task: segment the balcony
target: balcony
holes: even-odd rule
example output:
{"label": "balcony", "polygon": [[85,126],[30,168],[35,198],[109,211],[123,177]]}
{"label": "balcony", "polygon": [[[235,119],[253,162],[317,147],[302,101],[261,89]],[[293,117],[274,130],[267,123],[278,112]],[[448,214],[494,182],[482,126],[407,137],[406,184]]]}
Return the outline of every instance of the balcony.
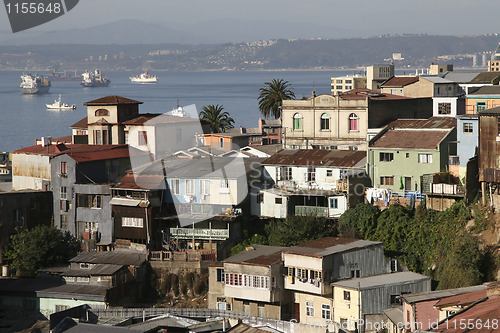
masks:
{"label": "balcony", "polygon": [[326,207],[303,206],[295,206],[295,215],[298,216],[313,216],[328,217],[328,208]]}

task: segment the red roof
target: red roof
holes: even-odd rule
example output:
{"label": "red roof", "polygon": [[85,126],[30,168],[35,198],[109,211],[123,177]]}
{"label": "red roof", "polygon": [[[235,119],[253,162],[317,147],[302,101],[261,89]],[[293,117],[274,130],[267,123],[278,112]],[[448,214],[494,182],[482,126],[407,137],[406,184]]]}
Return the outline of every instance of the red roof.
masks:
{"label": "red roof", "polygon": [[411,128],[416,129],[421,128],[421,129],[425,128],[432,129],[432,128],[439,129],[449,129],[457,127],[457,122],[456,118],[452,117],[432,117],[428,119],[398,119],[388,124],[389,127],[398,129],[405,128]]}
{"label": "red roof", "polygon": [[440,143],[449,135],[452,130],[451,129],[447,130],[441,129],[432,130],[428,129],[414,130],[389,130],[370,145],[370,148],[382,148],[405,149],[416,149],[437,150]]}
{"label": "red roof", "polygon": [[143,102],[138,101],[126,98],[119,96],[107,96],[95,100],[84,103],[84,105],[92,105],[96,106],[103,105],[110,105],[129,104],[142,104]]}
{"label": "red roof", "polygon": [[463,307],[481,299],[487,297],[487,289],[483,289],[478,291],[466,293],[464,294],[452,296],[440,299],[434,306],[437,307],[458,306]]}
{"label": "red roof", "polygon": [[366,156],[366,151],[340,150],[300,149],[301,150],[282,149],[261,163],[265,165],[271,164],[278,165],[316,166],[321,167],[364,167],[364,164],[360,165],[360,163]]}
{"label": "red roof", "polygon": [[383,100],[406,99],[411,99],[410,97],[394,95],[390,94],[383,93],[365,88],[358,88],[360,89],[355,89],[339,94],[340,98],[347,100],[362,100],[368,98],[372,100]]}
{"label": "red roof", "polygon": [[63,144],[51,145],[47,147],[42,147],[41,145],[37,145],[19,149],[12,153],[16,154],[41,155],[53,157],[63,154],[66,154],[77,162],[83,162],[130,157],[130,151],[133,154],[148,154],[131,147],[130,149],[128,145],[98,145],[78,144],[74,144],[66,146]]}
{"label": "red roof", "polygon": [[140,174],[136,175],[132,174],[128,174],[120,179],[119,183],[112,188],[129,189],[147,189],[162,188],[159,186],[163,186],[164,179],[164,175],[148,175]]}
{"label": "red roof", "polygon": [[[440,324],[436,329],[430,330],[433,332],[460,333],[458,332],[500,332],[500,325],[499,321],[500,315],[500,296],[490,296],[474,304]],[[467,326],[470,322],[472,328],[468,329]]]}
{"label": "red roof", "polygon": [[88,128],[88,121],[87,116],[76,123],[70,126],[70,128]]}

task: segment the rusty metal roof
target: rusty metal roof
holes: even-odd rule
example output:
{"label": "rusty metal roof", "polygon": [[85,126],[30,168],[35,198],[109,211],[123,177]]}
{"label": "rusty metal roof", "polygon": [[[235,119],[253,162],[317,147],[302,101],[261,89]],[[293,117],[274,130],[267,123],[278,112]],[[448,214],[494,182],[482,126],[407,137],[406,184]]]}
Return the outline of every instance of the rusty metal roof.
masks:
{"label": "rusty metal roof", "polygon": [[257,245],[255,244],[243,251],[224,260],[223,263],[249,264],[263,266],[269,266],[273,264],[281,262],[281,251],[287,249],[287,247],[281,247],[261,245]]}
{"label": "rusty metal roof", "polygon": [[283,251],[285,253],[299,254],[308,256],[321,257],[337,253],[345,252],[356,249],[364,248],[376,245],[377,246],[383,244],[382,242],[376,242],[356,239],[335,237],[325,237],[323,238],[314,240],[291,247]]}
{"label": "rusty metal roof", "polygon": [[488,71],[486,72],[480,72],[475,78],[470,81],[470,83],[491,83],[497,78],[500,76],[500,72]]}
{"label": "rusty metal roof", "polygon": [[117,185],[112,188],[119,189],[147,189],[145,190],[154,189],[159,189],[164,188],[165,184],[164,183],[164,176],[160,174],[161,175],[154,175],[142,174],[128,174],[121,178]]}
{"label": "rusty metal roof", "polygon": [[467,293],[459,295],[456,295],[440,299],[434,306],[437,307],[454,306],[458,306],[463,307],[481,299],[487,296],[487,292],[486,287],[485,289]]}
{"label": "rusty metal roof", "polygon": [[84,103],[83,105],[92,106],[109,105],[130,104],[143,104],[143,102],[138,101],[119,96],[108,96]]}
{"label": "rusty metal roof", "polygon": [[366,157],[366,151],[340,150],[319,150],[315,149],[309,150],[304,149],[296,150],[286,150],[284,149],[279,151],[261,163],[264,165],[284,165],[307,166],[339,167],[364,167],[364,160]]}
{"label": "rusty metal roof", "polygon": [[426,129],[447,129],[456,128],[457,124],[456,118],[452,117],[432,117],[428,119],[399,119],[392,122],[387,125],[391,128],[401,129],[405,128],[422,129],[428,128]]}
{"label": "rusty metal roof", "polygon": [[419,81],[419,77],[417,76],[402,76],[396,77],[398,76],[394,76],[389,79],[383,83],[382,82],[381,87],[402,87]]}
{"label": "rusty metal roof", "polygon": [[70,262],[82,263],[103,264],[128,265],[136,266],[140,266],[146,259],[146,255],[144,252],[120,251],[105,251],[101,252],[83,252],[78,255],[70,260]]}
{"label": "rusty metal roof", "polygon": [[416,149],[437,150],[440,143],[451,133],[452,129],[427,129],[413,130],[409,129],[407,130],[389,130],[370,145],[370,148],[381,148],[404,149]]}

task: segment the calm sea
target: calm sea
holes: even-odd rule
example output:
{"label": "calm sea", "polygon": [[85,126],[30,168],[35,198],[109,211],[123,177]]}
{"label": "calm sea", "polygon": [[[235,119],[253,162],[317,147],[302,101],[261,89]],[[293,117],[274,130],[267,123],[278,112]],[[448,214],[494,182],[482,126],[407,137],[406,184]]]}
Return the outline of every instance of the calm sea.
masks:
{"label": "calm sea", "polygon": [[[21,71],[0,72],[0,151],[11,151],[33,145],[36,139],[44,136],[61,137],[71,134],[70,126],[86,116],[86,108],[83,103],[109,95],[117,95],[145,102],[140,107],[140,113],[162,113],[170,111],[179,104],[183,106],[195,104],[199,112],[204,105],[217,104],[222,105],[235,121],[235,126],[257,127],[259,115],[257,100],[260,88],[268,81],[275,79],[283,79],[290,82],[297,98],[309,96],[313,89],[319,94],[330,93],[330,78],[353,73],[346,71],[279,71],[233,72],[206,71],[200,72],[161,72],[155,73],[159,78],[159,83],[154,85],[139,85],[130,83],[129,76],[139,74],[139,72],[112,72],[104,73],[111,81],[110,86],[101,88],[82,88],[79,81],[53,81],[49,94],[39,95],[23,95],[19,88]],[[63,102],[77,105],[76,110],[66,111],[48,111],[44,105],[53,103],[61,93]]]}

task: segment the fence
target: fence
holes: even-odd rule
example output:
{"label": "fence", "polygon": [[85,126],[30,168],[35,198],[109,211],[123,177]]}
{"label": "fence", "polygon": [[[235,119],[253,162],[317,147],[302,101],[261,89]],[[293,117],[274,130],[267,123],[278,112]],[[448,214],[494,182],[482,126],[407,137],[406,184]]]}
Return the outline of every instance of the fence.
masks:
{"label": "fence", "polygon": [[188,261],[192,262],[203,261],[216,261],[216,252],[214,251],[192,252],[174,251],[150,251],[150,261]]}
{"label": "fence", "polygon": [[219,317],[224,318],[239,319],[244,323],[250,325],[265,325],[281,331],[287,333],[293,332],[294,322],[255,317],[252,317],[241,313],[225,310],[201,308],[108,308],[106,309],[98,308],[91,311],[101,318],[120,318],[145,317],[169,314],[182,317],[197,318],[212,318]]}

